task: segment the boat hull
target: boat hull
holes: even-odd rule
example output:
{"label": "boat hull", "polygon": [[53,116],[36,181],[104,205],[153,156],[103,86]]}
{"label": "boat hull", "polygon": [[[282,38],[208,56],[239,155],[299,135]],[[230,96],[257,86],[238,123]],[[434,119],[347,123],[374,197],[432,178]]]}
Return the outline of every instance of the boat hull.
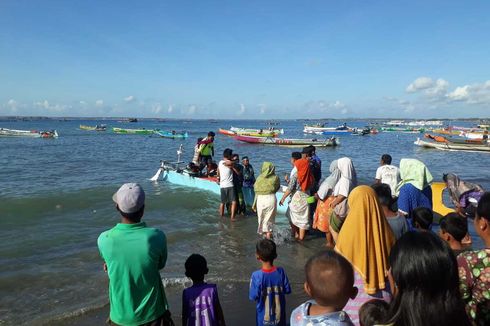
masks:
{"label": "boat hull", "polygon": [[458,151],[481,152],[485,152],[490,153],[490,146],[488,145],[461,144],[449,142],[445,143],[438,143],[425,141],[418,138],[414,143],[415,145],[427,148],[433,148],[441,150],[452,151]]}
{"label": "boat hull", "polygon": [[316,147],[328,147],[335,146],[339,145],[337,138],[327,139],[289,139],[283,138],[261,137],[254,137],[248,136],[236,135],[235,138],[236,140],[248,143],[254,144],[273,145],[277,146],[294,147],[300,147],[312,145]]}
{"label": "boat hull", "polygon": [[17,130],[2,128],[0,128],[0,137],[19,137],[40,138],[57,138],[58,134],[56,130],[50,131],[41,131]]}
{"label": "boat hull", "polygon": [[187,132],[183,133],[177,133],[167,132],[155,131],[154,133],[159,136],[163,138],[176,139],[183,139],[188,137],[188,133]]}
{"label": "boat hull", "polygon": [[133,129],[117,128],[113,128],[113,132],[115,133],[122,134],[135,134],[150,135],[154,133],[154,130],[148,129]]}

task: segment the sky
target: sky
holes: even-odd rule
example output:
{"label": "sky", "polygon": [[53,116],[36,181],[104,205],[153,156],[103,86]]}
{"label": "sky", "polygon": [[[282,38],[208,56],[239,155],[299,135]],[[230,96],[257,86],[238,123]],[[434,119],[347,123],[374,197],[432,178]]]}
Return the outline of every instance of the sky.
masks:
{"label": "sky", "polygon": [[0,115],[107,117],[210,118],[246,119],[361,118],[371,117],[412,118],[439,118],[490,117],[490,1],[463,1],[327,1],[185,1],[132,1],[0,0]]}

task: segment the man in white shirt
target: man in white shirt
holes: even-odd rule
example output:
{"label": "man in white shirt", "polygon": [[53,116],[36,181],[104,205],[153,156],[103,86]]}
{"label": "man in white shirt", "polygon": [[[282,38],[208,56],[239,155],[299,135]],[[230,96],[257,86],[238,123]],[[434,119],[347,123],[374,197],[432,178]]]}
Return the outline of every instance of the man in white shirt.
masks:
{"label": "man in white shirt", "polygon": [[230,211],[230,216],[232,221],[234,221],[236,212],[237,205],[236,196],[235,190],[233,182],[233,170],[237,173],[239,172],[235,167],[235,162],[231,160],[233,155],[232,149],[226,148],[223,153],[223,160],[220,161],[218,165],[217,177],[217,181],[220,186],[221,196],[221,201],[219,209],[220,216],[224,216],[224,210],[226,205],[231,204]]}
{"label": "man in white shirt", "polygon": [[383,154],[381,158],[380,164],[381,166],[377,169],[376,173],[375,182],[380,183],[388,184],[391,189],[392,196],[395,196],[395,191],[398,184],[400,180],[400,175],[399,168],[391,164],[393,158],[388,154]]}

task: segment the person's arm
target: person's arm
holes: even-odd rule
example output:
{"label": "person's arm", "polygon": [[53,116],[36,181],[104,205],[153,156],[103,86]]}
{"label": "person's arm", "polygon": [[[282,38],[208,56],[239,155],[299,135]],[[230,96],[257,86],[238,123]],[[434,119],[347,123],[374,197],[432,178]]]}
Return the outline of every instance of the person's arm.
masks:
{"label": "person's arm", "polygon": [[216,182],[219,186],[220,182],[220,173],[219,164],[218,167],[216,170],[217,174],[217,178]]}
{"label": "person's arm", "polygon": [[398,210],[398,211],[406,217],[408,216],[410,211],[411,211],[410,206],[410,202],[408,198],[408,195],[405,188],[404,187],[406,186],[403,186],[400,190],[399,196],[397,200]]}
{"label": "person's arm", "polygon": [[284,193],[279,203],[280,207],[281,206],[283,205],[286,198],[291,194],[291,190],[288,188]]}
{"label": "person's arm", "polygon": [[283,278],[284,293],[286,294],[290,294],[291,292],[291,288],[288,277],[287,276],[285,272],[283,271],[284,275],[283,273],[284,279]]}
{"label": "person's arm", "polygon": [[297,178],[297,174],[295,173],[290,180],[288,184],[288,188],[287,189],[284,193],[279,203],[280,207],[281,206],[283,205],[286,198],[291,194],[293,190],[296,186]]}
{"label": "person's arm", "polygon": [[261,289],[260,290],[260,285],[255,283],[254,275],[252,274],[249,291],[249,299],[252,301],[258,301],[260,297]]}
{"label": "person's arm", "polygon": [[188,308],[186,302],[185,290],[184,289],[182,296],[182,326],[187,326],[188,318]]}
{"label": "person's arm", "polygon": [[377,184],[381,183],[381,179],[382,177],[380,169],[380,167],[376,170],[375,183]]}
{"label": "person's arm", "polygon": [[347,197],[346,197],[342,195],[337,195],[339,196],[336,196],[334,200],[330,203],[330,207],[333,208],[334,208],[339,204],[344,201]]}
{"label": "person's arm", "polygon": [[221,306],[220,303],[217,290],[216,289],[216,294],[215,292],[213,307],[214,305],[214,310],[216,314],[216,318],[219,326],[226,326],[226,324],[223,311]]}
{"label": "person's arm", "polygon": [[167,245],[165,233],[164,235],[162,231],[163,236],[163,240],[161,246],[160,261],[159,259],[158,269],[160,270],[164,268],[166,264],[167,256]]}

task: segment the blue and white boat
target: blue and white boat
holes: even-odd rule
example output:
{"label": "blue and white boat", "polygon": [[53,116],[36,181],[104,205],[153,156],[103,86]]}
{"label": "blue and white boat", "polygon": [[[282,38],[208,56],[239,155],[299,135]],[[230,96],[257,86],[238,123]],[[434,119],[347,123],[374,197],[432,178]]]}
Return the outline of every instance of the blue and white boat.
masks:
{"label": "blue and white boat", "polygon": [[[180,158],[183,152],[183,146],[181,145],[177,152],[178,158],[177,162],[161,161],[160,167],[154,176],[149,180],[156,182],[160,180],[182,186],[194,188],[211,192],[220,197],[220,188],[215,177],[204,177],[194,176],[181,166],[185,166],[185,162],[181,161]],[[285,187],[282,187],[276,194],[278,204],[284,193]],[[287,209],[287,205],[282,206],[278,205],[277,208],[277,212],[280,213],[285,214]],[[247,206],[251,206],[253,204],[246,202]]]}

